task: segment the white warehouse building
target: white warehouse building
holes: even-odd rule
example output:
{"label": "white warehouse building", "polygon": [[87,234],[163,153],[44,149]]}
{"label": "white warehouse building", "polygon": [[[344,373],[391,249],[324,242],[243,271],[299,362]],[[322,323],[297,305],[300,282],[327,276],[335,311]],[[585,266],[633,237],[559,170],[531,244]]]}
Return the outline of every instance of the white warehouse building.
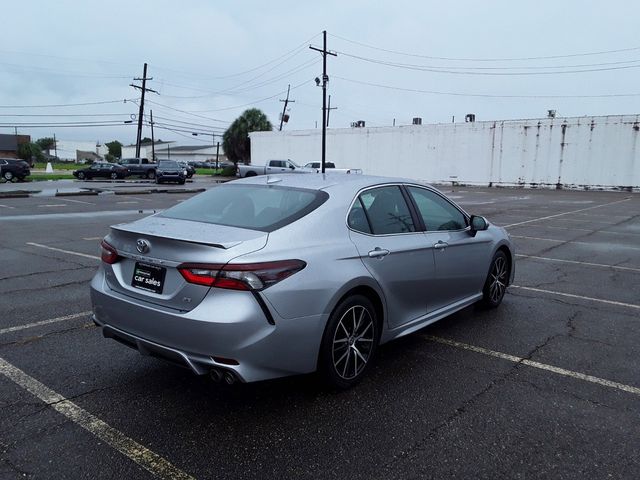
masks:
{"label": "white warehouse building", "polygon": [[[409,177],[431,183],[457,182],[462,184],[570,188],[611,188],[640,189],[640,115],[617,115],[613,116],[596,116],[414,125],[390,127],[328,129],[326,143],[326,159],[335,163],[337,168],[361,168],[365,174]],[[321,129],[294,131],[251,132],[252,163],[260,165],[271,159],[290,159],[299,164],[321,160]]]}

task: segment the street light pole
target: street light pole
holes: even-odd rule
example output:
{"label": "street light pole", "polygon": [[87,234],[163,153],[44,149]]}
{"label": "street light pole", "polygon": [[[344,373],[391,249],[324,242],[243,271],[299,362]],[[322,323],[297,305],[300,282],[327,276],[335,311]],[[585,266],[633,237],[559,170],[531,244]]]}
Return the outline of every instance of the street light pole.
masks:
{"label": "street light pole", "polygon": [[[323,32],[323,50],[312,46],[308,48],[321,52],[323,56],[323,73],[322,80],[323,102],[322,113],[323,111],[322,120],[322,156],[321,171],[324,175],[325,171],[326,149],[326,134],[327,112],[327,98],[326,91],[329,78],[327,74],[327,67],[326,63],[327,55],[337,56],[338,55],[334,52],[327,51],[327,33],[325,29]],[[317,78],[315,82],[318,82]]]}

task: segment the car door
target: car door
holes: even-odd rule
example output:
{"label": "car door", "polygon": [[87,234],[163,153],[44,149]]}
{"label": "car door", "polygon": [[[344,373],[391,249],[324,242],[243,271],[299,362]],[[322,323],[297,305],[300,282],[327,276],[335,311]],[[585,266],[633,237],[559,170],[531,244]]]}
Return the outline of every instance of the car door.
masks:
{"label": "car door", "polygon": [[434,256],[431,247],[425,240],[423,232],[419,232],[400,185],[387,185],[369,189],[360,193],[353,204],[348,217],[350,236],[358,251],[360,257],[367,269],[380,286],[384,294],[387,306],[387,314],[389,328],[394,328],[427,314],[427,297],[435,276]]}
{"label": "car door", "polygon": [[285,161],[275,160],[271,160],[266,168],[266,173],[269,174],[279,173],[286,172],[287,170]]}
{"label": "car door", "polygon": [[424,225],[426,242],[434,248],[435,271],[437,280],[430,295],[429,311],[434,311],[470,297],[481,292],[487,273],[490,258],[491,240],[490,235],[484,231],[476,232],[475,236],[470,235],[468,227],[468,218],[460,209],[438,192],[429,188],[407,185],[406,189],[414,203]]}
{"label": "car door", "polygon": [[100,164],[94,164],[85,172],[86,178],[91,179],[95,177],[99,177],[100,173]]}

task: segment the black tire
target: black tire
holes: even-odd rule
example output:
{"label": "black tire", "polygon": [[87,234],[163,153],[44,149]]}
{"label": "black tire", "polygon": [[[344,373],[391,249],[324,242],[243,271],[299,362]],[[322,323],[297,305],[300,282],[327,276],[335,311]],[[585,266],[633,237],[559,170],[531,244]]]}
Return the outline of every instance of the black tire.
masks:
{"label": "black tire", "polygon": [[342,390],[352,387],[360,381],[366,373],[374,357],[380,336],[379,325],[376,312],[372,303],[367,297],[360,295],[353,295],[343,300],[333,311],[326,326],[321,345],[319,357],[319,370],[329,386]]}
{"label": "black tire", "polygon": [[118,179],[118,174],[116,172],[112,172],[110,175],[110,177],[113,181],[114,180]]}
{"label": "black tire", "polygon": [[180,179],[178,183],[181,185],[184,185],[186,181],[185,179],[182,179],[181,181]]}
{"label": "black tire", "polygon": [[161,184],[161,179],[157,177],[155,179],[155,183],[157,184]]}
{"label": "black tire", "polygon": [[7,172],[4,172],[3,177],[7,182],[11,182],[13,180],[14,176],[13,172],[9,171],[5,171]]}
{"label": "black tire", "polygon": [[253,171],[250,171],[246,173],[245,177],[250,177],[257,176],[257,173]]}
{"label": "black tire", "polygon": [[78,172],[77,178],[80,180],[84,180],[85,178],[85,173],[83,172]]}
{"label": "black tire", "polygon": [[483,289],[483,298],[481,301],[482,306],[489,308],[495,308],[499,306],[504,298],[510,275],[510,266],[509,261],[506,255],[503,251],[499,251],[494,255]]}
{"label": "black tire", "polygon": [[153,170],[148,170],[145,175],[147,179],[155,179],[156,177],[156,172]]}

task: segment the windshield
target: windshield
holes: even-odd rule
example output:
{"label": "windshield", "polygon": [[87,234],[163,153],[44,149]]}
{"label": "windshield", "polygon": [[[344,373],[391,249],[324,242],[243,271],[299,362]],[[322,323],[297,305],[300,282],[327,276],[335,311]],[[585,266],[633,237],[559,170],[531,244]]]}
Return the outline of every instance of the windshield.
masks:
{"label": "windshield", "polygon": [[306,215],[325,202],[329,195],[325,192],[320,191],[269,185],[225,185],[208,190],[163,212],[159,216],[171,218],[224,225],[268,232],[275,230],[291,223]]}
{"label": "windshield", "polygon": [[179,168],[179,166],[178,162],[172,161],[162,161],[158,163],[158,168],[164,169]]}

